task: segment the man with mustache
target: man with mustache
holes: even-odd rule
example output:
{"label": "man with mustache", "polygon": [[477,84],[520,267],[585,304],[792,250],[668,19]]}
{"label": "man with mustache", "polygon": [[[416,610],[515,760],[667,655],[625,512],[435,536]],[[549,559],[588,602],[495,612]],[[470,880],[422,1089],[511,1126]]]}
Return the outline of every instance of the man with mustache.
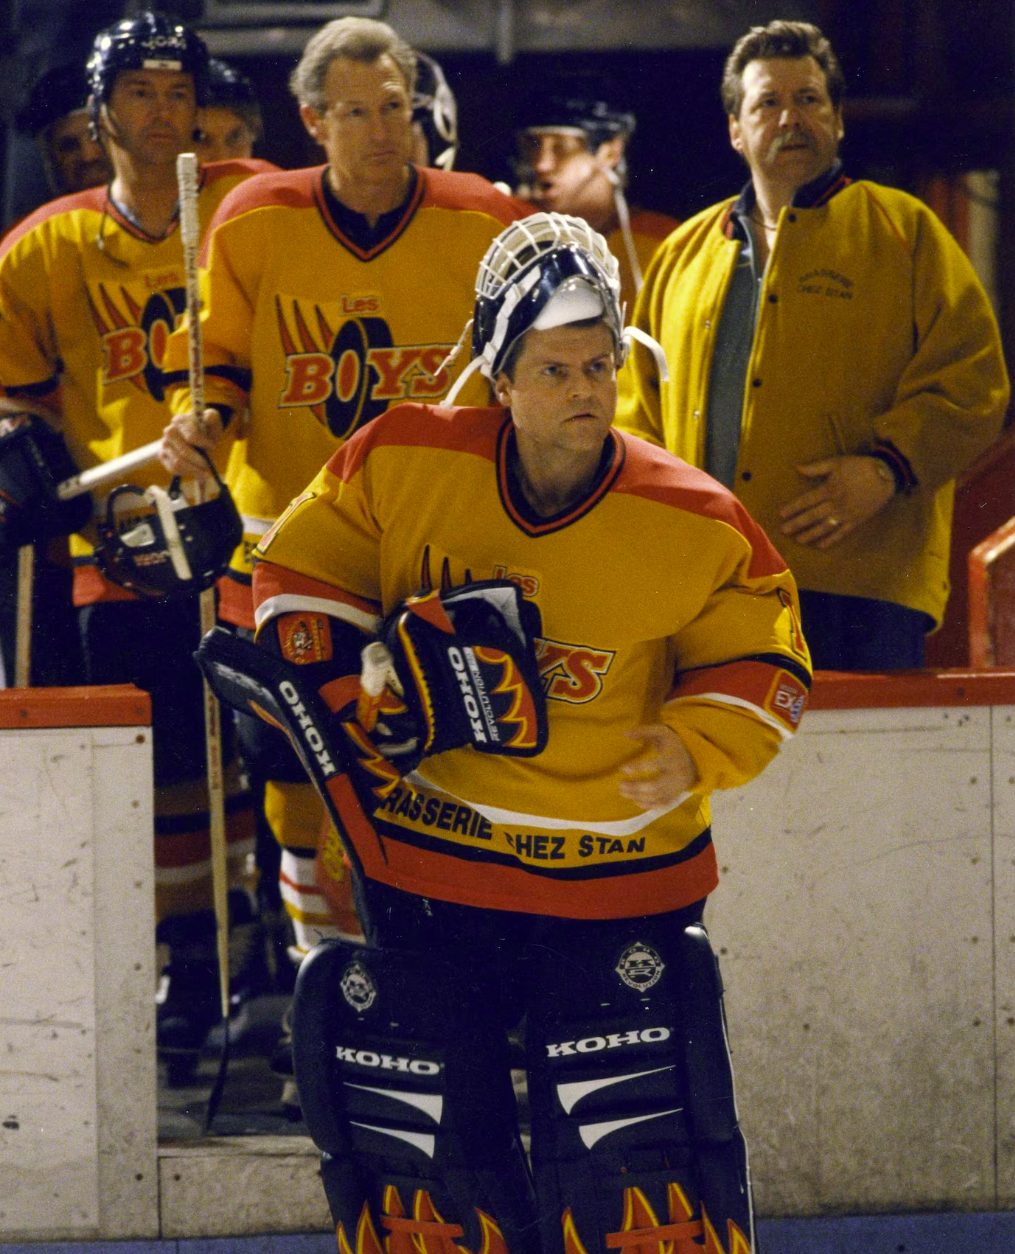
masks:
{"label": "man with mustache", "polygon": [[739,197],[713,206],[686,223],[660,248],[637,307],[635,324],[664,345],[672,381],[660,387],[654,362],[638,347],[626,371],[617,422],[704,468],[734,490],[779,546],[800,585],[804,628],[816,668],[875,671],[923,665],[925,633],[940,624],[947,595],[953,481],[998,435],[1010,392],[997,327],[982,285],[954,239],[925,204],[896,189],[848,179],[840,162],[842,73],[828,40],[810,23],[774,21],[741,37],[727,61],[721,89],[732,143],[752,175]]}

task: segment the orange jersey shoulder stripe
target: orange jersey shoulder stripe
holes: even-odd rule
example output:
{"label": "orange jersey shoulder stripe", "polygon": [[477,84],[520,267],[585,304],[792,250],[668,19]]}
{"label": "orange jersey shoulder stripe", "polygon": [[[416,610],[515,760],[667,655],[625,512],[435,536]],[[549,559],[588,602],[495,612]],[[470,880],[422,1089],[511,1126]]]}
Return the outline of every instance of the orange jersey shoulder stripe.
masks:
{"label": "orange jersey shoulder stripe", "polygon": [[360,430],[331,457],[327,468],[342,481],[351,480],[372,450],[384,446],[439,449],[470,453],[495,461],[498,435],[506,418],[506,411],[499,408],[453,408],[410,402],[392,408]]}
{"label": "orange jersey shoulder stripe", "polygon": [[427,168],[418,170],[424,190],[421,208],[445,208],[457,210],[471,210],[484,213],[507,225],[530,214],[534,208],[506,195],[481,176],[468,173]]}
{"label": "orange jersey shoulder stripe", "polygon": [[376,615],[381,611],[377,603],[356,596],[325,582],[303,575],[272,562],[262,559],[255,565],[253,577],[254,604],[258,606],[270,598],[285,595],[328,600],[348,605],[369,615]]}
{"label": "orange jersey shoulder stripe", "polygon": [[106,195],[106,187],[97,187],[55,199],[39,207],[11,228],[0,242],[0,256],[4,255],[16,243],[33,229],[51,218],[81,210],[102,213]]}
{"label": "orange jersey shoulder stripe", "polygon": [[286,171],[271,170],[246,179],[224,197],[205,233],[201,261],[206,265],[208,245],[215,229],[223,223],[255,210],[274,207],[299,209],[315,206],[314,189],[324,167],[318,166]]}
{"label": "orange jersey shoulder stripe", "polygon": [[788,567],[763,530],[753,519],[735,496],[710,476],[652,444],[628,433],[620,432],[629,454],[613,491],[641,497],[704,517],[724,522],[744,536],[751,549],[750,577],[756,578],[783,573]]}

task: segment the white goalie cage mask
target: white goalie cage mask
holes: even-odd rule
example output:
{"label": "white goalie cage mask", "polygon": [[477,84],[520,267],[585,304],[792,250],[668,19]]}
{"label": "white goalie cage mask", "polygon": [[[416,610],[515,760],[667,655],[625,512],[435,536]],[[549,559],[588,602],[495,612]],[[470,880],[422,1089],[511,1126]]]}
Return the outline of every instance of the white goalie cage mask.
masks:
{"label": "white goalie cage mask", "polygon": [[[624,329],[618,264],[603,238],[582,219],[563,214],[539,212],[510,225],[492,241],[480,263],[476,283],[476,301],[471,325],[473,357],[444,402],[451,405],[467,378],[477,370],[492,383],[515,343],[530,329],[542,330],[596,317],[602,318],[613,335],[618,369],[626,358],[630,338],[650,339],[632,328]],[[468,325],[445,366],[455,359],[470,329]]]}

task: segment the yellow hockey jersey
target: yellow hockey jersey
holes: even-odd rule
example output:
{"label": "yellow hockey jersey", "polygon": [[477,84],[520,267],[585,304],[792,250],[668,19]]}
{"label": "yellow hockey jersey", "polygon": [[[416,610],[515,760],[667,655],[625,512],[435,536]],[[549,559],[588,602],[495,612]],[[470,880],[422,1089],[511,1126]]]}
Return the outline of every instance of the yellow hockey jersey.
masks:
{"label": "yellow hockey jersey", "polygon": [[[250,409],[247,435],[231,456],[227,479],[245,523],[245,538],[221,587],[220,615],[228,621],[253,627],[250,585],[253,545],[344,439],[394,404],[410,399],[435,400],[447,393],[452,376],[440,367],[471,316],[476,269],[491,239],[527,210],[475,175],[414,168],[412,189],[404,205],[383,220],[378,235],[366,244],[355,235],[356,218],[327,191],[324,167],[277,173],[248,183],[225,202],[208,235],[206,266],[207,301],[203,315],[207,403]],[[191,408],[184,374],[188,340],[184,329],[169,342],[168,365],[180,372],[171,405],[176,413]]]}
{"label": "yellow hockey jersey", "polygon": [[[366,875],[410,892],[482,907],[583,918],[626,917],[675,909],[704,897],[717,883],[708,801],[710,791],[743,783],[759,771],[797,727],[809,687],[809,658],[799,629],[795,584],[785,564],[741,505],[715,481],[640,439],[611,430],[601,478],[586,500],[553,519],[533,515],[509,472],[514,426],[505,410],[403,405],[388,412],[345,444],[263,540],[253,582],[259,624],[283,613],[326,612],[373,633],[380,618],[417,590],[508,577],[538,606],[543,624],[536,654],[549,709],[549,746],[536,758],[495,757],[464,748],[429,758],[385,799],[358,853]],[[677,731],[695,761],[700,781],[671,806],[645,812],[619,795],[620,768],[637,750],[624,731],[661,720]]]}
{"label": "yellow hockey jersey", "polygon": [[[69,449],[79,468],[86,469],[158,439],[169,419],[164,374],[166,343],[186,308],[182,244],[176,228],[161,240],[152,240],[119,212],[104,188],[96,188],[47,203],[24,220],[0,243],[0,396],[42,399],[59,408]],[[206,227],[225,194],[252,174],[275,169],[267,161],[247,160],[215,163],[202,169],[198,211],[202,227]],[[132,595],[104,580],[91,558],[93,543],[85,536],[73,536],[70,544],[75,563],[74,600],[79,605],[105,599],[126,599]],[[168,476],[157,463],[123,478],[139,486],[168,483]],[[96,507],[102,509],[104,497],[96,495]]]}

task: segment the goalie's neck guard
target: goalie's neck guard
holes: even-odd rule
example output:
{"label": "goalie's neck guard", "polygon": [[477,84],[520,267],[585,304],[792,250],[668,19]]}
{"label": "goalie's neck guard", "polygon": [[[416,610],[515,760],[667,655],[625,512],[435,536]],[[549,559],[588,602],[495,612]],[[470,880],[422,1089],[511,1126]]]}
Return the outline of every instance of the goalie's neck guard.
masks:
{"label": "goalie's neck guard", "polygon": [[448,394],[445,404],[452,405],[467,379],[477,371],[492,382],[500,372],[513,346],[529,329],[543,330],[593,318],[602,318],[612,331],[619,366],[624,362],[631,339],[641,342],[653,353],[662,380],[668,379],[665,357],[659,343],[636,328],[623,328],[624,312],[620,304],[619,266],[603,238],[582,219],[556,213],[536,213],[508,227],[492,241],[478,269],[474,315],[443,367],[449,366],[457,357],[471,328],[473,357]]}

